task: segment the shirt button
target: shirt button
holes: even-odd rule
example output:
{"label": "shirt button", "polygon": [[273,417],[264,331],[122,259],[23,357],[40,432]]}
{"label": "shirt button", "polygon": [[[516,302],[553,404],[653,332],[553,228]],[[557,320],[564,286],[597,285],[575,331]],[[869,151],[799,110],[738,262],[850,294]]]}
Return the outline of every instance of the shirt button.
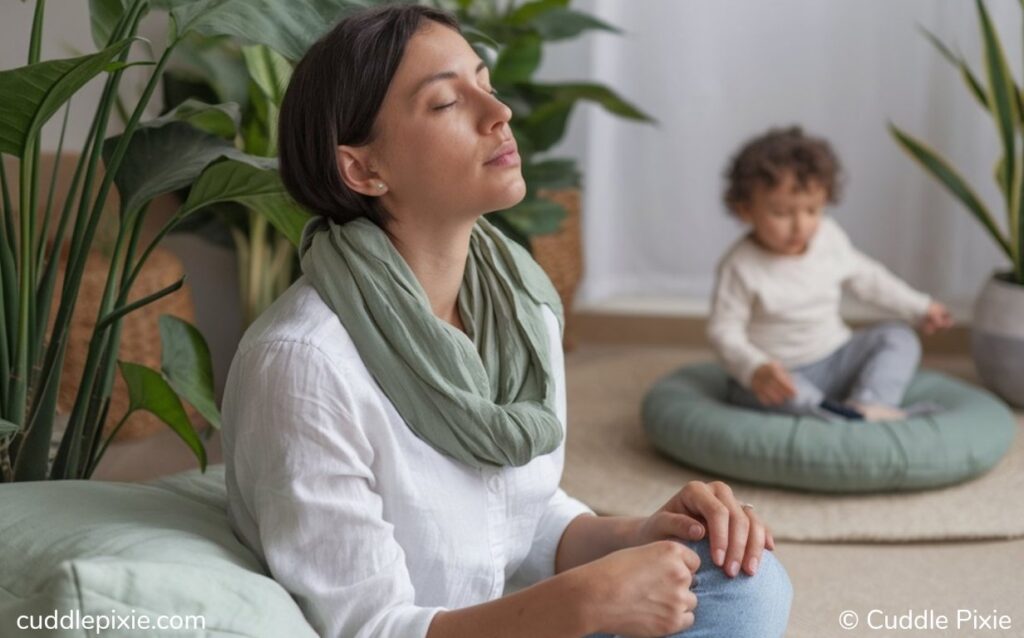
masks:
{"label": "shirt button", "polygon": [[488,479],[487,483],[489,490],[493,492],[498,492],[500,488],[501,484],[501,478],[497,475],[493,475]]}

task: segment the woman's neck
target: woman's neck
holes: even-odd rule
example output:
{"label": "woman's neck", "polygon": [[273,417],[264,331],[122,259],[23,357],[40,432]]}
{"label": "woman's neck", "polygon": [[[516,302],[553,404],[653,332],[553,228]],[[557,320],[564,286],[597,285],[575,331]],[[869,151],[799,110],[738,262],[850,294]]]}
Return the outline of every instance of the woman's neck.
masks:
{"label": "woman's neck", "polygon": [[[424,290],[434,315],[465,332],[458,309],[458,296],[462,285],[468,253],[470,237],[475,220],[445,224],[437,223],[436,219],[419,224],[407,219],[400,221],[396,220],[388,226],[395,247],[406,262]],[[426,220],[428,216],[416,217]]]}

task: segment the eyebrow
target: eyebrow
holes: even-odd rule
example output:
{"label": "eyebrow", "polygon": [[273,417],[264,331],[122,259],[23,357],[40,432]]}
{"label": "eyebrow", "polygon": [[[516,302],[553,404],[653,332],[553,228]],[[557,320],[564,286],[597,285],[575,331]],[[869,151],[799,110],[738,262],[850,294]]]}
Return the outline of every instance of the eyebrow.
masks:
{"label": "eyebrow", "polygon": [[[420,81],[412,92],[411,95],[415,96],[417,93],[428,85],[434,82],[443,80],[456,79],[458,76],[456,72],[449,70],[432,75]],[[479,74],[486,67],[486,63],[481,60],[475,70],[475,74]]]}

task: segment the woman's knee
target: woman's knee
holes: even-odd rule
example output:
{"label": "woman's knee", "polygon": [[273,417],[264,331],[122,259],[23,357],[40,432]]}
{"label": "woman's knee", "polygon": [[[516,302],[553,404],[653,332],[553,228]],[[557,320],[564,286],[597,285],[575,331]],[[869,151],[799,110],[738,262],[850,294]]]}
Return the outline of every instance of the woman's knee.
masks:
{"label": "woman's knee", "polygon": [[793,589],[787,572],[773,552],[765,550],[758,570],[753,577],[742,572],[735,578],[727,577],[721,568],[712,563],[706,541],[691,545],[702,558],[702,564],[696,575],[694,589],[698,599],[698,606],[695,612],[695,625],[682,635],[688,638],[717,638],[727,636],[731,638],[770,638],[783,636],[788,622],[793,593]]}

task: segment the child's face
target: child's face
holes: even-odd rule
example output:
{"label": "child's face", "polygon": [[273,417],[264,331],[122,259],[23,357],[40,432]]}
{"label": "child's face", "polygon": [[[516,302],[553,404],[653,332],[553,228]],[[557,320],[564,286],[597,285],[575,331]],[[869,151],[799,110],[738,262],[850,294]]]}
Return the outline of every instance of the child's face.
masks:
{"label": "child's face", "polygon": [[802,254],[819,227],[827,199],[827,190],[818,182],[811,179],[802,190],[792,172],[787,172],[774,188],[759,186],[755,188],[750,201],[737,205],[737,212],[742,219],[753,227],[754,238],[763,248],[780,254],[791,255]]}

